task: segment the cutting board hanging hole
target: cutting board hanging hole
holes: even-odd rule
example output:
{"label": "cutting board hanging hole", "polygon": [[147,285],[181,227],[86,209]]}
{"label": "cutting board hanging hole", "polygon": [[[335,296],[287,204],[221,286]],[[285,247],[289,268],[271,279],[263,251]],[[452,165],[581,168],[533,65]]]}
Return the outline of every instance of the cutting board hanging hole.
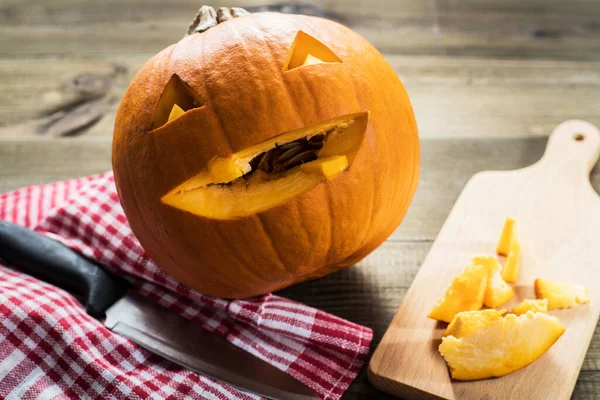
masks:
{"label": "cutting board hanging hole", "polygon": [[570,120],[564,122],[557,126],[551,135],[543,158],[535,167],[547,169],[547,168],[558,167],[562,169],[567,168],[572,168],[584,173],[582,177],[588,181],[589,174],[597,162],[600,155],[600,133],[595,126],[585,121],[579,120]]}

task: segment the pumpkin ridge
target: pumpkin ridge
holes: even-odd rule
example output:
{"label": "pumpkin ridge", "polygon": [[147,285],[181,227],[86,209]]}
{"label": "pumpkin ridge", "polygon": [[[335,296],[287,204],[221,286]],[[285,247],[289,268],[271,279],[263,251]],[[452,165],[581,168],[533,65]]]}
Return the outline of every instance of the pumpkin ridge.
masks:
{"label": "pumpkin ridge", "polygon": [[[238,253],[237,248],[232,248],[228,253],[229,256],[240,265],[247,264],[247,261],[239,256]],[[222,243],[228,243],[229,241],[223,233],[217,224],[212,224],[212,230]],[[261,275],[253,268],[248,268],[244,271],[255,277],[257,281],[270,281]]]}
{"label": "pumpkin ridge", "polygon": [[333,228],[334,224],[334,214],[332,209],[331,198],[331,189],[329,185],[325,185],[324,189],[326,193],[327,200],[326,202],[328,211],[327,215],[329,223],[329,239],[327,248],[327,252],[325,258],[327,261],[327,263],[331,263],[331,259],[332,249],[335,245]]}
{"label": "pumpkin ridge", "polygon": [[[305,234],[303,235],[304,239],[303,242],[309,243],[313,244],[313,241],[311,237],[310,232],[306,225],[305,220],[305,218],[302,218],[302,214],[298,202],[293,202],[295,213],[299,216],[298,220],[300,221],[300,225],[301,231]],[[306,264],[312,264],[314,260],[309,260],[311,261]]]}
{"label": "pumpkin ridge", "polygon": [[[286,85],[283,85],[284,90],[288,99],[293,106],[294,111],[297,117],[301,122],[301,126],[307,126],[307,124],[303,117],[296,99],[295,99],[290,92],[290,87]],[[285,72],[283,69],[279,69],[279,78],[281,82],[285,82]],[[269,50],[270,54],[273,54],[273,48],[271,44],[267,40],[267,46]],[[261,28],[261,33],[264,34],[264,32]]]}
{"label": "pumpkin ridge", "polygon": [[[230,139],[226,131],[225,131],[223,123],[220,116],[218,112],[214,112],[213,114],[216,121],[219,127],[220,132],[220,136],[224,139],[227,145],[228,154],[233,154],[233,147]],[[205,68],[201,68],[202,75],[203,79],[202,79],[207,96],[207,105],[210,101],[211,106],[214,111],[214,106],[212,101],[213,95],[211,87],[210,82],[207,78],[207,72]],[[200,39],[202,44],[202,51],[201,49],[202,59],[204,59],[207,57],[205,53],[206,49],[206,46],[204,46],[204,42],[206,35],[210,33],[214,33],[214,29],[209,29],[211,30],[206,31],[200,35]],[[224,26],[219,24],[216,28]]]}
{"label": "pumpkin ridge", "polygon": [[[359,246],[362,247],[369,241],[371,234],[371,230],[373,223],[374,217],[375,192],[374,188],[370,191],[371,193],[368,210],[369,210],[369,216],[367,219],[368,223],[364,232],[363,238],[361,240]],[[371,178],[370,182],[375,182],[375,167],[373,159],[369,157],[369,161]],[[366,145],[370,145],[367,134],[368,136],[369,125],[367,125],[365,132],[365,136],[362,143],[361,148]],[[345,260],[353,255],[349,255]],[[370,121],[367,123],[370,124]]]}
{"label": "pumpkin ridge", "polygon": [[[380,200],[376,198],[376,192],[380,192],[379,184],[376,173],[377,169],[376,160],[373,158],[369,158],[368,162],[370,165],[369,171],[370,169],[372,177],[371,183],[373,187],[370,208],[371,211],[365,236],[365,242],[362,244],[365,245],[373,240],[373,235],[372,231],[376,225],[376,221],[381,218]],[[365,140],[371,148],[375,147],[370,139],[369,133],[375,130],[375,123],[369,120],[371,130],[367,129],[365,133]],[[381,143],[378,147],[389,151],[387,140],[386,143]]]}
{"label": "pumpkin ridge", "polygon": [[[374,220],[375,191],[372,187],[368,211],[369,209],[369,216],[367,219],[368,223],[364,232],[363,238],[358,242],[360,247],[364,246],[368,241],[371,236],[371,231]],[[365,110],[368,109],[367,105],[359,98],[358,93],[357,84],[354,79],[351,79],[353,93],[361,110]],[[359,149],[359,153],[362,150],[366,143],[370,146],[369,135],[369,127],[372,127],[372,123],[369,115],[362,144]],[[369,161],[371,178],[370,182],[375,182],[375,166],[373,158],[369,158]],[[344,64],[344,68],[348,69],[353,67],[349,64]],[[346,260],[354,255],[351,254],[343,260]],[[351,75],[350,71],[346,71],[347,74]],[[346,27],[342,25],[344,30]]]}
{"label": "pumpkin ridge", "polygon": [[[277,283],[280,281],[276,279],[271,280],[259,273],[255,268],[256,266],[252,265],[251,268],[245,268],[244,271],[255,278],[257,282],[262,282]],[[239,265],[248,265],[247,260],[239,257],[238,252],[238,248],[235,248],[228,252],[228,253],[233,259],[237,261]],[[226,237],[221,230],[217,224],[213,224],[212,228],[215,233],[223,243],[228,243],[229,241],[225,239]],[[241,287],[240,290],[244,290]]]}
{"label": "pumpkin ridge", "polygon": [[264,236],[266,237],[271,248],[276,257],[276,260],[280,262],[279,263],[284,271],[289,273],[290,272],[287,267],[285,261],[281,256],[279,252],[276,247],[275,243],[269,235],[267,231],[263,220],[261,214],[257,214],[256,217],[262,230]]}

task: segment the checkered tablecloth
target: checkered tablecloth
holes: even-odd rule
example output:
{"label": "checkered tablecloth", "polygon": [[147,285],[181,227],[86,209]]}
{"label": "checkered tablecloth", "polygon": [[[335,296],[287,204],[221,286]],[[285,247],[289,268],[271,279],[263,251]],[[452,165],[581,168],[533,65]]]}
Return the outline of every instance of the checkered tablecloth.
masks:
{"label": "checkered tablecloth", "polygon": [[[148,258],[131,231],[118,199],[111,172],[84,178],[20,189],[0,195],[0,218],[37,230],[100,262],[109,269],[127,278],[139,292],[171,310],[226,338],[230,342],[267,361],[304,383],[323,399],[339,399],[362,367],[367,357],[372,335],[372,330],[302,304],[271,294],[252,299],[230,301],[206,296],[185,287],[160,269]],[[258,397],[235,389],[228,385],[185,370],[154,355],[125,338],[111,332],[96,320],[88,316],[80,303],[67,292],[0,264],[0,399],[57,399],[70,398],[131,399],[162,398],[254,399]]]}

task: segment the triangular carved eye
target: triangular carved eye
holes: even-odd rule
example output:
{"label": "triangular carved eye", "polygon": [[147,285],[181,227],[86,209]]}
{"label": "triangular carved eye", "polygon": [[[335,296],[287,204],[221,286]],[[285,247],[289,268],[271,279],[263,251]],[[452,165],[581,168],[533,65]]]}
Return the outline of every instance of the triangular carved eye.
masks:
{"label": "triangular carved eye", "polygon": [[342,63],[341,59],[330,49],[325,45],[316,39],[302,31],[298,31],[293,43],[285,70],[286,71],[303,66],[324,63]]}
{"label": "triangular carved eye", "polygon": [[176,74],[173,74],[163,90],[153,117],[153,130],[165,124],[171,119],[169,117],[176,104],[183,112],[200,107],[205,104],[201,96],[197,93],[185,82]]}

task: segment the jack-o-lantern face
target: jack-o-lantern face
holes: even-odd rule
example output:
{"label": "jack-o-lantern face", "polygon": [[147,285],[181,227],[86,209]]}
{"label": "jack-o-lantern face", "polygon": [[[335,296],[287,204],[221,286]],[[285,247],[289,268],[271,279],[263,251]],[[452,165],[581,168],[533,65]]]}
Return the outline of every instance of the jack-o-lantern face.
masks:
{"label": "jack-o-lantern face", "polygon": [[133,231],[149,254],[160,266],[185,283],[205,293],[225,297],[244,297],[265,293],[304,279],[320,276],[359,260],[381,243],[401,221],[414,192],[418,171],[418,138],[410,104],[396,74],[375,49],[355,33],[333,22],[317,18],[266,13],[234,19],[201,34],[191,35],[152,58],[136,76],[122,102],[116,122],[113,161],[118,192]]}
{"label": "jack-o-lantern face", "polygon": [[[215,156],[201,172],[173,189],[161,198],[164,203],[200,216],[221,219],[229,219],[251,215],[269,209],[311,189],[326,179],[331,179],[349,168],[363,141],[368,113],[364,112],[340,116],[305,127],[282,133],[223,157]],[[185,118],[186,111],[206,106],[201,96],[175,73],[166,85],[155,110],[153,127],[158,128],[177,118]],[[284,81],[289,73],[298,68],[315,68],[316,64],[343,63],[328,47],[303,31],[299,31],[291,45],[283,71]]]}

